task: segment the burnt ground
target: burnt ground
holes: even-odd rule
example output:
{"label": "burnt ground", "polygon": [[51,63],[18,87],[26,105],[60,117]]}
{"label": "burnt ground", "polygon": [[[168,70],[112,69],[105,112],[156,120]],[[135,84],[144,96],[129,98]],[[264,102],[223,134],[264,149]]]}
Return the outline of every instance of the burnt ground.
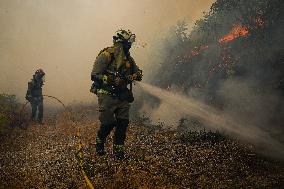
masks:
{"label": "burnt ground", "polygon": [[[26,130],[16,129],[8,135],[1,136],[0,151],[0,188],[87,188],[75,155],[78,150],[78,142],[80,137],[83,144],[85,169],[95,188],[284,188],[284,167],[283,163],[255,154],[253,146],[241,143],[236,140],[227,137],[199,138],[190,134],[182,134],[175,131],[164,130],[156,126],[148,126],[132,122],[128,131],[126,147],[126,159],[122,161],[114,160],[111,153],[111,138],[109,138],[106,145],[108,154],[104,157],[96,157],[94,152],[95,134],[98,128],[98,122],[89,120],[83,118],[74,122],[59,118],[55,121],[47,121],[45,125],[30,125]],[[79,127],[81,136],[77,137]]]}

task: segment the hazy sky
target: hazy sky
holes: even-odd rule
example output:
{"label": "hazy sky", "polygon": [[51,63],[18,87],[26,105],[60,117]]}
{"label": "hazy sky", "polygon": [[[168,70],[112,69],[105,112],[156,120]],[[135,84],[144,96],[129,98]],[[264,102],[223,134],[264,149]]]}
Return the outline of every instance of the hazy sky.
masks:
{"label": "hazy sky", "polygon": [[166,31],[179,20],[187,18],[193,21],[202,17],[204,11],[208,11],[214,0],[0,0],[0,63],[1,67],[0,74],[0,92],[15,94],[23,101],[26,91],[27,83],[31,78],[36,69],[41,68],[46,72],[46,82],[44,88],[44,93],[50,95],[56,96],[66,102],[95,100],[89,90],[91,83],[90,78],[90,74],[95,57],[101,49],[112,44],[112,36],[115,31],[120,28],[130,29],[137,35],[138,43],[147,43],[146,48],[133,48],[132,53],[138,65],[143,69],[143,67],[151,57],[149,57],[154,41],[160,37]]}

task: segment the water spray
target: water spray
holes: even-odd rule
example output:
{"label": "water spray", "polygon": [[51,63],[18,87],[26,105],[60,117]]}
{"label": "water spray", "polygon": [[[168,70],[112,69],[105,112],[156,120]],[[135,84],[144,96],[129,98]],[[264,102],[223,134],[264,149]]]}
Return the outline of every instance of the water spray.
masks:
{"label": "water spray", "polygon": [[266,132],[260,128],[252,125],[248,125],[244,123],[240,123],[239,121],[223,112],[213,107],[207,105],[201,102],[194,99],[159,88],[145,83],[139,83],[142,89],[161,100],[161,104],[166,104],[173,109],[172,113],[176,113],[185,114],[194,117],[198,119],[205,124],[212,128],[219,130],[223,130],[227,133],[231,135],[236,136],[244,140],[252,143],[259,147],[263,148],[265,151],[269,151],[271,155],[282,158],[284,157],[284,145],[272,137]]}

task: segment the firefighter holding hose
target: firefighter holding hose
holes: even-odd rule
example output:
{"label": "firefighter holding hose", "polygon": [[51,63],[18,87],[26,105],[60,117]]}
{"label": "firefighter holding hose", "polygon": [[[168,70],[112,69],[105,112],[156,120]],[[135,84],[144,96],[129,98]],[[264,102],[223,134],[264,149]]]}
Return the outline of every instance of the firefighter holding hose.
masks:
{"label": "firefighter holding hose", "polygon": [[42,69],[38,69],[33,76],[33,77],[29,83],[28,81],[28,87],[26,95],[26,101],[27,99],[30,103],[32,108],[32,111],[31,120],[40,124],[42,124],[43,118],[43,100],[42,87],[44,84],[44,78],[45,74],[43,70]]}
{"label": "firefighter holding hose", "polygon": [[142,80],[142,71],[140,70],[131,56],[129,51],[135,39],[135,34],[128,30],[121,30],[123,29],[117,31],[113,37],[113,46],[103,49],[98,55],[94,63],[92,72],[91,73],[91,79],[93,83],[90,91],[96,94],[98,98],[99,110],[99,119],[101,123],[99,130],[96,137],[96,151],[97,155],[105,155],[104,144],[108,135],[109,135],[113,128],[115,128],[113,140],[113,154],[116,159],[124,159],[124,144],[126,136],[126,132],[129,122],[129,113],[130,103],[134,101],[132,90],[132,82]]}

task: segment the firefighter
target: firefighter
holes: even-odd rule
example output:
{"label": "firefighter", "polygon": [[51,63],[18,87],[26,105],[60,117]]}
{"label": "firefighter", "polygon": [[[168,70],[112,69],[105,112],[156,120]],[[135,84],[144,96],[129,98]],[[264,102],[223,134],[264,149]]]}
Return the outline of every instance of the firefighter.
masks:
{"label": "firefighter", "polygon": [[29,83],[28,82],[28,87],[26,95],[26,101],[27,99],[30,103],[32,108],[32,111],[31,120],[38,123],[42,124],[43,118],[43,102],[42,87],[44,84],[44,78],[45,74],[43,70],[42,69],[38,69],[33,76],[33,77]]}
{"label": "firefighter", "polygon": [[132,81],[142,81],[142,72],[136,64],[129,51],[135,39],[135,34],[128,30],[121,30],[123,29],[117,31],[113,37],[113,46],[103,49],[98,55],[95,60],[91,74],[91,79],[93,83],[90,91],[96,94],[98,98],[99,112],[100,127],[97,133],[96,140],[96,151],[97,155],[105,155],[104,144],[107,137],[114,128],[115,128],[113,140],[113,154],[116,159],[124,159],[124,144],[126,136],[126,132],[129,122],[129,113],[130,103],[134,101],[132,90]]}

